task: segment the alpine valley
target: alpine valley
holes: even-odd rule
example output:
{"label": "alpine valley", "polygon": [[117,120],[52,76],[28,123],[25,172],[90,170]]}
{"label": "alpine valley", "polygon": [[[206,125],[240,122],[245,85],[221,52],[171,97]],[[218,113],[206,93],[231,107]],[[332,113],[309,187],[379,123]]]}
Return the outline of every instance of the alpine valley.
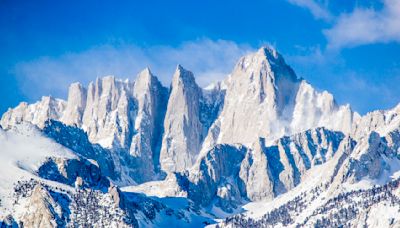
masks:
{"label": "alpine valley", "polygon": [[197,86],[193,73],[178,64],[169,88],[163,86],[148,68],[140,72],[134,81],[120,80],[112,76],[97,79],[86,86],[76,83],[70,85],[67,100],[45,97],[33,104],[22,103],[2,114],[0,133],[0,227],[266,227],[400,227],[400,105],[390,110],[379,110],[361,116],[348,105],[338,105],[330,93],[316,91],[305,79],[299,78],[278,52],[270,47],[264,47],[255,52],[242,57],[224,80],[204,88]]}

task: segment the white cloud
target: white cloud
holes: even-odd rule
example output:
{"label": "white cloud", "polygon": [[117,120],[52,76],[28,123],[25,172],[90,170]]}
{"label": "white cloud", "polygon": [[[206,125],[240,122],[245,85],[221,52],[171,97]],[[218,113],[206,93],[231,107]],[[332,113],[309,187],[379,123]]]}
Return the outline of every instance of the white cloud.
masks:
{"label": "white cloud", "polygon": [[131,45],[111,46],[107,45],[94,47],[88,50],[78,53],[69,53],[56,57],[44,57],[31,61],[17,64],[15,68],[15,74],[20,84],[21,90],[27,97],[34,100],[43,95],[52,95],[58,97],[65,97],[69,84],[76,81],[86,84],[98,77],[109,75],[114,75],[119,78],[125,78],[134,79],[138,72],[148,66],[152,71],[162,81],[164,85],[169,85],[173,73],[178,63],[184,67],[194,72],[197,81],[200,85],[204,86],[211,82],[223,79],[232,69],[236,61],[243,55],[253,50],[249,45],[243,44],[237,44],[231,41],[221,40],[214,41],[207,39],[200,39],[195,41],[184,42],[179,47],[163,46],[142,47]]}
{"label": "white cloud", "polygon": [[400,1],[396,0],[385,0],[383,3],[383,8],[379,10],[368,8],[357,8],[352,12],[348,14],[343,14],[338,17],[332,28],[324,31],[324,33],[328,40],[328,48],[337,49],[344,47],[352,47],[360,45],[376,43],[383,43],[395,41],[400,42]]}
{"label": "white cloud", "polygon": [[287,0],[289,1],[289,3],[308,9],[315,18],[320,19],[327,20],[331,20],[332,18],[332,16],[330,12],[324,7],[320,4],[313,0]]}

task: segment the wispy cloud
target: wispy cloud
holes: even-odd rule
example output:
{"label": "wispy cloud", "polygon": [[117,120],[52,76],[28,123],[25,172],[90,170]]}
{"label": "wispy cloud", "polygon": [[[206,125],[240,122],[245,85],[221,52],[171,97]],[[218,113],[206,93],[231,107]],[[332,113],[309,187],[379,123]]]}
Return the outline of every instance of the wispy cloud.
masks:
{"label": "wispy cloud", "polygon": [[289,2],[290,3],[301,7],[309,10],[314,17],[318,19],[327,20],[331,20],[332,18],[332,16],[328,9],[322,4],[317,2],[313,0],[288,0]]}
{"label": "wispy cloud", "polygon": [[396,0],[385,0],[382,9],[379,10],[371,8],[356,8],[350,13],[340,15],[336,20],[335,24],[331,28],[324,31],[324,33],[328,41],[328,48],[335,49],[339,49],[345,47],[350,47],[367,44],[391,42],[393,41],[400,42],[400,1]]}
{"label": "wispy cloud", "polygon": [[359,111],[363,114],[368,111],[380,109],[388,109],[393,107],[398,104],[400,97],[397,91],[397,86],[400,82],[400,76],[399,72],[391,72],[390,77],[384,78],[379,82],[368,80],[364,77],[366,76],[350,70],[341,76],[343,79],[336,82],[336,86],[338,91],[340,91],[340,95],[342,99],[345,99],[352,104],[352,107]]}
{"label": "wispy cloud", "polygon": [[197,82],[203,86],[214,81],[223,79],[232,69],[236,61],[243,55],[254,50],[248,44],[238,44],[231,41],[221,40],[214,41],[207,39],[200,39],[195,41],[184,42],[177,47],[163,46],[142,47],[133,45],[129,45],[111,46],[107,45],[94,47],[88,50],[78,53],[69,53],[56,57],[44,57],[31,61],[17,64],[15,68],[15,74],[19,82],[22,91],[29,99],[36,99],[43,95],[50,95],[61,97],[65,97],[67,90],[69,84],[75,81],[86,83],[98,77],[109,75],[115,75],[116,77],[134,79],[138,72],[146,67],[150,67],[153,71],[165,85],[168,85],[177,64],[181,64],[186,68],[194,72]]}

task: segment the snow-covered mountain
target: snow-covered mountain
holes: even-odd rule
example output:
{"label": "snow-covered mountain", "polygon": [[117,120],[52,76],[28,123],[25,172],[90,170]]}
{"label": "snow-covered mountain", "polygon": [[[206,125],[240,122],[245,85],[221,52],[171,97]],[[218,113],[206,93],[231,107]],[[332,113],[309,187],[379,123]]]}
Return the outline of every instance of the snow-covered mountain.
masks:
{"label": "snow-covered mountain", "polygon": [[86,87],[78,83],[70,85],[67,101],[46,96],[34,104],[23,103],[3,114],[0,124],[0,180],[0,223],[9,226],[46,227],[53,226],[134,226],[164,226],[168,223],[178,227],[215,225],[231,227],[268,226],[393,226],[400,226],[400,105],[391,110],[371,112],[362,117],[347,105],[339,106],[327,91],[319,92],[303,79],[298,77],[277,51],[270,47],[263,47],[256,52],[242,57],[225,80],[203,88],[197,85],[193,73],[178,64],[169,88],[164,87],[148,68],[139,73],[134,81],[116,79],[112,76],[97,79]]}

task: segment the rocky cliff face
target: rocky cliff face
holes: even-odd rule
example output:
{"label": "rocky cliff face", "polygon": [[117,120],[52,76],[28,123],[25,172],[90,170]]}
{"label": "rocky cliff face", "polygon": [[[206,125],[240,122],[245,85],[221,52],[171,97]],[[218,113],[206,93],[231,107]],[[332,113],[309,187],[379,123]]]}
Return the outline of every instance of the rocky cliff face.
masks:
{"label": "rocky cliff face", "polygon": [[134,102],[132,98],[132,91],[133,83],[116,80],[112,75],[95,81],[89,84],[88,88],[86,106],[82,119],[82,127],[87,133],[92,142],[98,143],[104,147],[110,148],[114,146],[125,147],[129,144],[132,126],[132,121],[135,117],[134,106]]}
{"label": "rocky cliff face", "polygon": [[74,125],[81,126],[82,124],[82,119],[84,111],[85,111],[87,98],[87,90],[79,83],[74,83],[70,85],[68,95],[67,103],[66,108],[60,120],[68,125]]}
{"label": "rocky cliff face", "polygon": [[292,107],[294,104],[294,99],[298,89],[299,81],[292,70],[284,61],[278,53],[271,49],[267,48],[262,48],[257,52],[241,58],[235,67],[231,75],[226,82],[227,86],[224,107],[218,119],[219,130],[220,132],[216,143],[237,143],[252,144],[258,137],[271,138],[278,137],[284,134],[284,122],[289,122],[291,117]]}
{"label": "rocky cliff face", "polygon": [[[358,118],[358,114],[354,113],[349,106],[338,106],[332,95],[325,91],[321,93],[316,91],[304,80],[297,78],[294,72],[277,52],[271,48],[265,47],[254,53],[240,59],[230,76],[225,81],[227,86],[224,106],[221,113],[212,128],[212,132],[207,136],[206,145],[214,145],[220,143],[239,143],[250,145],[262,137],[270,142],[283,136],[298,133],[308,129],[323,126],[333,130],[341,131],[348,133],[351,129],[354,119]],[[338,119],[342,121],[334,121]]]}
{"label": "rocky cliff face", "polygon": [[161,151],[160,160],[162,169],[168,172],[173,171],[182,171],[191,166],[193,163],[201,147],[202,136],[202,124],[200,121],[200,100],[202,96],[201,90],[197,85],[193,73],[184,69],[178,65],[172,80],[171,89],[167,110],[164,123],[164,127],[165,131]]}
{"label": "rocky cliff face", "polygon": [[312,168],[323,164],[332,159],[338,151],[342,152],[346,148],[340,145],[345,142],[343,133],[330,131],[323,128],[318,128],[296,134],[290,137],[284,137],[277,140],[271,145],[266,145],[265,139],[261,138],[250,147],[248,148],[240,146],[219,145],[209,151],[202,157],[198,161],[189,172],[188,181],[193,184],[189,184],[188,197],[194,200],[201,199],[201,204],[207,205],[216,199],[220,200],[217,205],[226,210],[230,211],[235,208],[242,202],[249,200],[253,201],[266,200],[270,200],[291,190],[301,183],[304,175]]}
{"label": "rocky cliff face", "polygon": [[62,216],[62,205],[60,205],[51,197],[50,193],[43,188],[39,185],[34,187],[34,188],[27,204],[27,207],[25,208],[25,212],[21,219],[23,225],[29,227],[55,227],[65,225],[61,218]]}
{"label": "rocky cliff face", "polygon": [[143,180],[151,180],[160,171],[160,151],[163,132],[164,134],[163,123],[167,102],[168,91],[161,84],[155,76],[154,77],[148,68],[141,72],[135,82],[134,89],[134,96],[136,100],[137,115],[134,122],[134,131],[129,151],[131,156],[135,157],[137,167],[142,170],[140,175],[143,175]]}

